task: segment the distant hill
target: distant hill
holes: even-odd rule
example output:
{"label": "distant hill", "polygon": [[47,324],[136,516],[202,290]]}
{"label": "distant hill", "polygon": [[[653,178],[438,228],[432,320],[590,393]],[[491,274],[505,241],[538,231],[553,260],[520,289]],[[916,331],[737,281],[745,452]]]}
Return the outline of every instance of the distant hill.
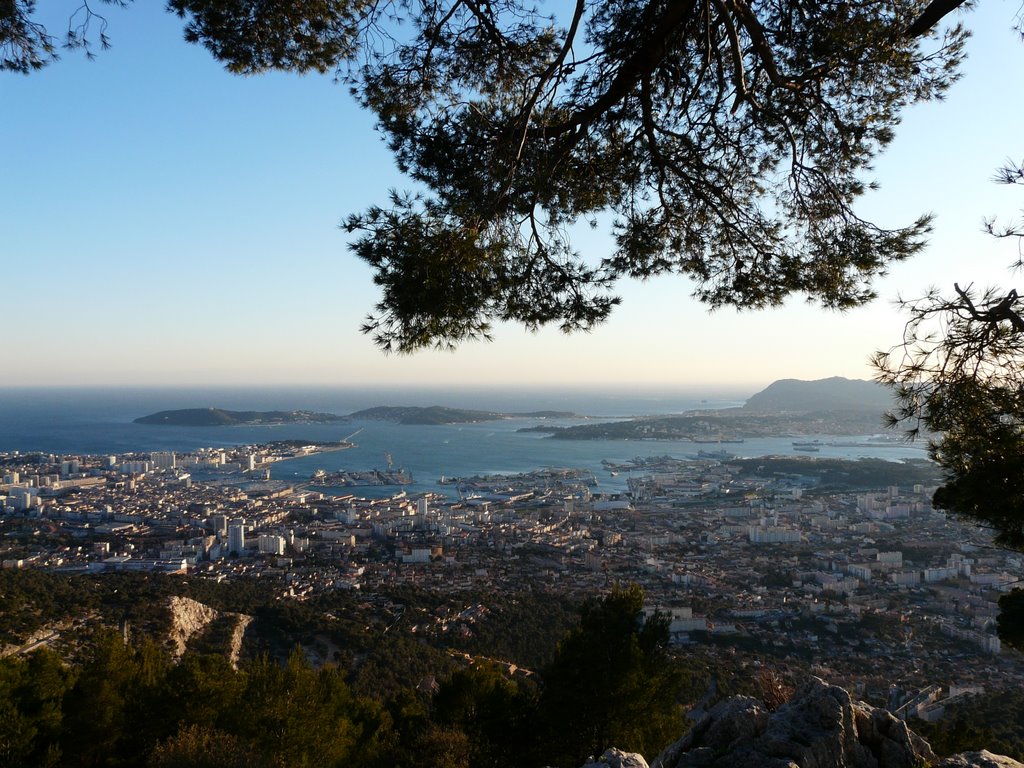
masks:
{"label": "distant hill", "polygon": [[572,418],[578,415],[571,412],[555,411],[539,411],[524,413],[506,413],[452,408],[441,406],[418,407],[414,406],[379,406],[352,413],[349,418],[358,419],[392,421],[403,424],[436,425],[458,423],[471,423],[497,420],[515,417],[546,418]]}
{"label": "distant hill", "polygon": [[215,408],[167,410],[134,419],[134,423],[153,425],[182,426],[223,426],[269,424],[312,423],[327,423],[347,420],[346,417],[333,414],[301,410],[289,411],[233,411]]}
{"label": "distant hill", "polygon": [[743,407],[744,411],[805,413],[815,411],[855,411],[881,413],[892,407],[892,394],[889,389],[875,382],[866,380],[853,380],[840,377],[809,381],[793,379],[777,380],[761,391],[750,397]]}

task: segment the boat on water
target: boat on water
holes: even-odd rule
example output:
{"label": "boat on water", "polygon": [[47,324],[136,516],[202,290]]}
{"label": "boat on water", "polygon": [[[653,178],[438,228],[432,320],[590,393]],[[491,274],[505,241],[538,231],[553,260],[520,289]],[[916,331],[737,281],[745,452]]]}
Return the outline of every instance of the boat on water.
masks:
{"label": "boat on water", "polygon": [[383,471],[375,469],[366,471],[350,470],[341,470],[334,472],[325,472],[318,470],[311,478],[311,484],[315,486],[342,487],[406,485],[413,483],[412,474],[405,470],[400,468],[396,470]]}
{"label": "boat on water", "polygon": [[793,444],[793,451],[810,452],[820,452],[820,447],[813,445],[805,444],[807,445],[801,445]]}
{"label": "boat on water", "polygon": [[731,460],[737,458],[737,455],[724,450],[713,451],[699,450],[696,458],[701,459],[723,461]]}
{"label": "boat on water", "polygon": [[321,469],[316,470],[311,477],[311,484],[317,486],[341,487],[376,486],[391,486],[408,485],[414,482],[412,475],[402,467],[395,468],[391,454],[385,452],[386,470],[373,469],[369,470],[339,470],[332,472],[326,472]]}

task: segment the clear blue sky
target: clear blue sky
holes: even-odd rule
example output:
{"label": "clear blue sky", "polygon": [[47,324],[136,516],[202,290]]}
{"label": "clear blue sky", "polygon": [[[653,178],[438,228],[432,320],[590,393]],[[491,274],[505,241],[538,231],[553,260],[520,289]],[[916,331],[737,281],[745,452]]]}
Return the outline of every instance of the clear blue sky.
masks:
{"label": "clear blue sky", "polygon": [[[1017,4],[987,0],[967,20],[975,32],[964,76],[944,103],[914,108],[874,171],[883,188],[862,203],[863,215],[891,225],[907,223],[924,211],[939,214],[930,250],[881,281],[877,303],[840,316],[792,300],[785,308],[760,313],[708,312],[690,299],[687,281],[672,277],[621,286],[624,303],[603,327],[590,334],[566,336],[554,329],[531,335],[516,326],[498,326],[492,344],[468,344],[453,353],[427,352],[408,357],[384,357],[357,328],[378,297],[367,268],[346,250],[346,236],[337,226],[345,215],[384,200],[389,187],[407,188],[367,116],[330,77],[275,74],[245,79],[224,73],[203,49],[182,43],[180,22],[151,2],[122,9],[105,7],[113,48],[88,61],[76,51],[31,77],[0,73],[0,267],[5,344],[0,386],[83,384],[639,384],[685,386],[729,383],[752,390],[781,377],[871,376],[866,360],[873,350],[896,343],[903,321],[890,304],[897,294],[914,295],[933,284],[1006,282],[1017,243],[992,241],[979,232],[983,215],[1015,216],[1024,203],[1016,191],[990,183],[993,170],[1009,157],[1022,158],[1024,47],[1011,29]],[[45,2],[50,27],[58,31],[77,2]],[[595,235],[582,248],[603,255],[606,244]]]}

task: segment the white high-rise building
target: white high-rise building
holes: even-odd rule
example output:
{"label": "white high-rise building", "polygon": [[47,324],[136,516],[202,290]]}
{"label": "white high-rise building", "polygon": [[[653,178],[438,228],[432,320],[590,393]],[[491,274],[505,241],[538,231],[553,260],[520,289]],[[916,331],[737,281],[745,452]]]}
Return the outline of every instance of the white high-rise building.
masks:
{"label": "white high-rise building", "polygon": [[32,487],[18,487],[10,490],[8,494],[8,502],[15,510],[20,511],[27,510],[37,505],[38,500],[38,495],[39,489]]}
{"label": "white high-rise building", "polygon": [[269,534],[261,534],[258,539],[258,546],[260,554],[283,555],[285,552],[285,546],[286,544],[284,536]]}
{"label": "white high-rise building", "polygon": [[901,551],[889,551],[883,552],[879,551],[876,556],[877,562],[882,563],[889,566],[902,567],[903,561],[903,555]]}
{"label": "white high-rise building", "polygon": [[176,468],[177,464],[176,457],[174,452],[154,452],[150,454],[150,460],[154,468],[160,470],[168,470]]}
{"label": "white high-rise building", "polygon": [[228,529],[228,545],[229,553],[237,555],[244,554],[246,545],[245,536],[245,526],[244,521],[234,521],[229,524]]}

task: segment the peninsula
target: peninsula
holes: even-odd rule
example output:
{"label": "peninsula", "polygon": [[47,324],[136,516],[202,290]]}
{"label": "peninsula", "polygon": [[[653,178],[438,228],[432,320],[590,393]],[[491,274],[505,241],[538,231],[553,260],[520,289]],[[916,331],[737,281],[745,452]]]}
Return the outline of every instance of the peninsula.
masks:
{"label": "peninsula", "polygon": [[135,419],[133,423],[152,425],[179,426],[220,426],[330,423],[358,420],[390,421],[410,425],[434,425],[483,422],[514,418],[559,419],[585,418],[574,412],[546,410],[518,413],[508,413],[452,408],[441,406],[420,407],[416,406],[379,406],[355,412],[347,416],[304,410],[280,411],[234,411],[216,408],[197,408],[162,411]]}
{"label": "peninsula", "polygon": [[524,428],[520,431],[545,433],[556,439],[583,440],[689,440],[702,443],[730,443],[752,438],[786,435],[860,435],[878,433],[885,425],[883,414],[892,404],[890,391],[875,382],[834,377],[815,381],[779,380],[749,398],[742,407],[713,410],[698,410],[677,414],[644,416],[621,420],[565,426],[539,425]]}
{"label": "peninsula", "polygon": [[248,425],[269,425],[303,423],[330,423],[347,421],[347,417],[334,414],[303,410],[283,411],[233,411],[216,408],[197,408],[193,409],[168,410],[137,418],[132,422],[138,424],[176,426],[225,426]]}

